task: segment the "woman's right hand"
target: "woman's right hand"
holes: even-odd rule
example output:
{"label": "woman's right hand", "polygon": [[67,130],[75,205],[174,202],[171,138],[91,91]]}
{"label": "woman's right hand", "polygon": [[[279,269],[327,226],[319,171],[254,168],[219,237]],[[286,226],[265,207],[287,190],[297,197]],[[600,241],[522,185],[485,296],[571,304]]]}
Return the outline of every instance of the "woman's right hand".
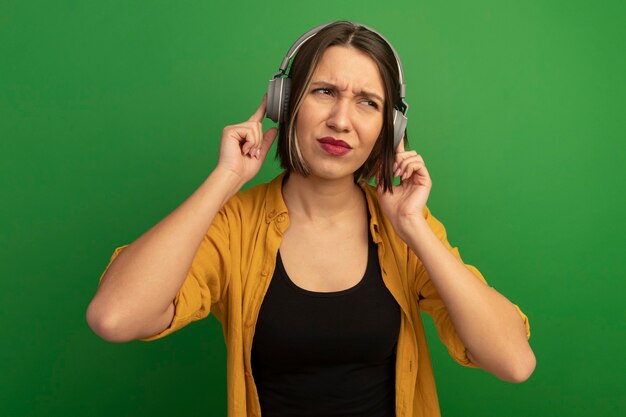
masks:
{"label": "woman's right hand", "polygon": [[265,94],[260,105],[252,116],[245,122],[239,124],[227,126],[223,129],[221,141],[219,157],[216,169],[225,169],[239,176],[243,185],[257,174],[268,153],[271,146],[277,134],[277,127],[272,127],[263,134],[262,127],[262,121],[265,114],[267,98],[267,94]]}

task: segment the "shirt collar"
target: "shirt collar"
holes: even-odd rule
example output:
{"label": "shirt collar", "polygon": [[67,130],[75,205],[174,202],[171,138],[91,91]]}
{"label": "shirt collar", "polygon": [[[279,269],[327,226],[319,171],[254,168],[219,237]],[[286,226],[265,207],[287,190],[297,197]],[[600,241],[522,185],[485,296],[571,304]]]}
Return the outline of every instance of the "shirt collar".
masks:
{"label": "shirt collar", "polygon": [[[282,218],[288,215],[288,211],[282,195],[282,187],[286,172],[284,171],[270,182],[266,194],[266,209],[265,220],[267,224],[282,216]],[[382,240],[380,234],[380,219],[382,215],[380,207],[378,203],[378,196],[375,187],[361,180],[358,184],[364,192],[370,216],[370,229],[374,242],[378,243]]]}
{"label": "shirt collar", "polygon": [[266,194],[266,207],[265,220],[268,224],[281,215],[288,215],[288,211],[283,198],[282,189],[283,180],[285,176],[285,172],[282,172],[270,182]]}
{"label": "shirt collar", "polygon": [[382,216],[381,208],[378,202],[378,195],[375,187],[369,184],[364,181],[360,181],[359,185],[363,190],[365,194],[368,208],[370,215],[370,230],[373,239],[375,243],[379,243],[383,241],[380,234],[380,219]]}

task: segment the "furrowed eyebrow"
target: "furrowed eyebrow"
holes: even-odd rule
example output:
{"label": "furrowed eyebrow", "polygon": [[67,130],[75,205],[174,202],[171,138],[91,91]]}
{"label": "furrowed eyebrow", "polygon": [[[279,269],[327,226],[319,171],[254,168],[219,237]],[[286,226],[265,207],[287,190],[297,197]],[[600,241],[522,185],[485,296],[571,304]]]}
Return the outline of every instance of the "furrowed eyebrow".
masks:
{"label": "furrowed eyebrow", "polygon": [[[382,103],[384,103],[384,99],[377,94],[369,91],[362,90],[356,95],[368,98],[374,98],[378,100]],[[324,87],[337,88],[337,86],[329,82],[323,81],[313,81],[310,86],[319,86]]]}

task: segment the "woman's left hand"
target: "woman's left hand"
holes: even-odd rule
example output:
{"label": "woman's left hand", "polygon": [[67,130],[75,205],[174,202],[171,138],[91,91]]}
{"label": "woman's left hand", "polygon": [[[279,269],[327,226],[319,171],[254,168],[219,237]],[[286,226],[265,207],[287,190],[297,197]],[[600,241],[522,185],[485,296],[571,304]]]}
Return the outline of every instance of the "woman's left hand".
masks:
{"label": "woman's left hand", "polygon": [[393,186],[393,194],[389,192],[383,192],[380,183],[377,189],[383,211],[391,221],[396,231],[402,238],[405,233],[404,228],[413,222],[423,220],[423,210],[426,204],[432,186],[432,182],[422,157],[415,151],[405,151],[402,140],[396,151],[394,170],[394,178],[399,175],[402,183]]}

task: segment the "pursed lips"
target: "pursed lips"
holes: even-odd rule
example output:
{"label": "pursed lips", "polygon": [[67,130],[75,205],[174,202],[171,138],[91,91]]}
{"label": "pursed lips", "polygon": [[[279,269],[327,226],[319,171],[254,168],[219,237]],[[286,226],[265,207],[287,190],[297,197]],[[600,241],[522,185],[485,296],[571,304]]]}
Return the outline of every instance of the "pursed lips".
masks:
{"label": "pursed lips", "polygon": [[328,144],[335,146],[340,146],[348,149],[352,149],[352,148],[349,144],[342,140],[334,138],[335,137],[324,137],[317,140],[321,143]]}

